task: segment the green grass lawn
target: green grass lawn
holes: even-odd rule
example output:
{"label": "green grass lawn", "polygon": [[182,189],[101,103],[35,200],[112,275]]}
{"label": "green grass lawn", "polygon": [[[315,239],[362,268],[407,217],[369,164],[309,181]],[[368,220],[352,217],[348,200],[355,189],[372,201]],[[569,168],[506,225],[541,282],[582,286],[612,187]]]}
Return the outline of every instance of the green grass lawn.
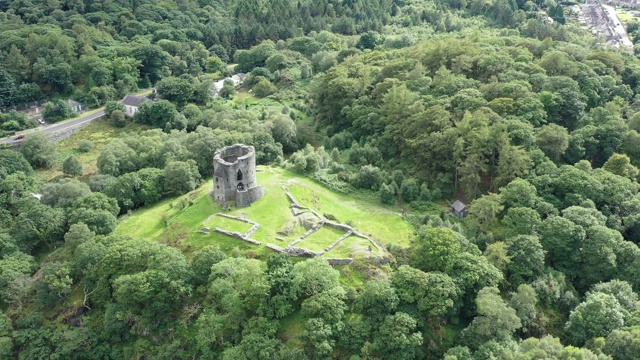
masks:
{"label": "green grass lawn", "polygon": [[[97,160],[101,152],[108,143],[128,132],[139,131],[149,128],[147,126],[133,123],[130,123],[126,126],[122,128],[115,128],[105,119],[90,124],[74,133],[68,138],[59,142],[59,160],[53,168],[49,169],[36,171],[35,176],[42,183],[54,180],[63,176],[62,169],[62,164],[65,159],[72,155],[77,157],[83,167],[83,177],[85,178],[98,173],[97,164]],[[84,153],[77,150],[78,145],[83,140],[87,140],[92,142],[94,146],[91,151]]]}
{"label": "green grass lawn", "polygon": [[[373,236],[380,244],[393,243],[403,246],[408,246],[413,230],[410,224],[384,207],[347,195],[335,193],[310,179],[279,168],[260,166],[257,173],[258,183],[265,188],[265,196],[248,208],[233,208],[228,214],[237,216],[243,213],[248,219],[260,224],[260,229],[251,237],[259,241],[284,247],[305,232],[301,226],[294,227],[294,231],[288,236],[276,234],[289,222],[293,221],[289,201],[281,186],[286,185],[301,204],[335,216],[341,221],[351,220],[357,229]],[[264,246],[257,246],[216,233],[204,234],[197,233],[207,217],[222,210],[208,194],[212,185],[209,178],[201,187],[185,195],[166,199],[154,205],[136,211],[121,220],[116,229],[117,234],[157,241],[181,248],[187,255],[203,246],[217,244],[225,251],[232,251],[235,247],[242,251],[251,251],[258,257],[272,252]],[[319,234],[311,238],[309,243],[321,250],[343,234],[330,228],[323,229]],[[334,249],[326,256],[337,257],[351,253],[351,242],[362,241],[349,237],[345,245]],[[277,236],[285,239],[282,241],[276,240]],[[324,234],[330,235],[323,239]]]}
{"label": "green grass lawn", "polygon": [[335,216],[339,222],[349,224],[358,230],[374,238],[380,245],[393,243],[405,247],[409,247],[413,229],[410,224],[404,220],[392,210],[375,203],[362,200],[351,196],[330,191],[321,185],[309,180],[303,181],[299,178],[294,180],[289,187],[291,192],[298,201],[303,205],[311,207],[322,214],[329,214]]}
{"label": "green grass lawn", "polygon": [[254,97],[253,93],[249,93],[248,91],[239,91],[233,95],[232,102],[241,105],[245,104],[250,105],[255,105],[259,103],[259,99],[255,97]]}
{"label": "green grass lawn", "polygon": [[634,17],[634,16],[628,13],[621,10],[617,10],[617,15],[620,21],[625,23],[632,20]]}
{"label": "green grass lawn", "polygon": [[[380,255],[376,247],[368,240],[360,237],[354,236],[349,236],[328,252],[323,255],[323,257],[332,258],[343,258],[363,256],[370,254],[376,255]],[[371,247],[371,251],[368,251],[369,247]]]}
{"label": "green grass lawn", "polygon": [[210,228],[213,232],[214,227],[217,227],[226,230],[243,234],[247,232],[254,225],[242,221],[224,217],[220,216],[214,216],[208,221],[203,226]]}
{"label": "green grass lawn", "polygon": [[344,232],[334,228],[328,226],[324,226],[300,242],[296,246],[312,250],[312,251],[319,252],[323,251],[325,248],[334,242],[339,238],[345,234]]}

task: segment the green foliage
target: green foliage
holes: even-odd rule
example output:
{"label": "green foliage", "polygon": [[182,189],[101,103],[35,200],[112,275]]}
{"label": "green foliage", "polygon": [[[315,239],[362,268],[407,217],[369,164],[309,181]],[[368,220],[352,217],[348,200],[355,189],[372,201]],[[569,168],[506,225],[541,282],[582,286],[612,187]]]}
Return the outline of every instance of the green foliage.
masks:
{"label": "green foliage", "polygon": [[109,119],[114,127],[121,127],[119,128],[126,126],[127,122],[127,120],[123,111],[118,109],[112,111],[110,117],[109,115]]}
{"label": "green foliage", "polygon": [[[113,125],[130,127],[116,98],[154,85],[163,100],[144,105],[133,120],[156,130],[142,130],[105,143],[99,131],[90,138],[101,151],[96,163],[100,175],[91,176],[88,188],[69,179],[43,183],[57,174],[55,148],[37,134],[22,141],[24,157],[0,152],[0,290],[10,321],[0,314],[0,358],[116,358],[291,359],[296,358],[599,359],[636,357],[637,294],[640,266],[637,167],[640,162],[636,92],[640,79],[638,59],[596,46],[588,34],[564,25],[563,4],[504,0],[435,2],[351,1],[203,1],[199,3],[47,2],[0,2],[3,39],[0,43],[0,108],[53,98],[45,112],[59,118],[69,94],[91,107],[104,104]],[[373,255],[357,256],[353,265],[333,268],[322,258],[300,261],[283,256],[267,257],[268,250],[214,234],[193,233],[212,212],[210,198],[184,196],[181,202],[196,201],[193,206],[170,209],[168,202],[130,214],[122,233],[145,241],[110,236],[118,215],[194,189],[213,171],[212,152],[234,142],[255,145],[259,164],[278,162],[333,189],[392,204],[399,198],[411,205],[412,224],[427,224],[412,237],[409,223],[390,213],[382,218],[370,203],[357,210],[350,196],[323,196],[320,185],[302,191],[289,183],[298,200],[346,220],[361,233],[371,234],[395,262],[383,266]],[[290,214],[287,199],[273,194],[286,179],[266,189],[267,204],[244,210],[262,224],[255,236],[264,243],[275,242],[263,231]],[[209,100],[210,76],[228,76],[227,62],[238,63],[236,71],[251,72],[243,86],[253,88],[254,97],[226,82],[221,95],[234,101]],[[38,125],[15,111],[0,113],[0,130],[6,134]],[[444,200],[462,197],[471,205],[468,218],[459,220],[445,214]],[[332,254],[358,255],[363,243],[348,237]],[[76,156],[87,173],[94,173],[92,148],[84,143],[87,152]],[[562,345],[558,338],[541,334],[559,334],[563,343],[588,344],[590,350]],[[545,8],[556,23],[548,25],[538,13]],[[38,268],[33,258],[19,250],[36,253],[42,271],[32,278]],[[272,167],[260,175],[272,178],[279,170]],[[159,239],[177,246],[169,249],[152,241]],[[63,141],[64,159],[73,151]],[[31,310],[55,307],[44,315]],[[273,211],[281,201],[286,212]],[[31,194],[43,194],[41,204]]]}
{"label": "green foliage", "polygon": [[507,253],[511,261],[506,267],[509,274],[509,280],[514,286],[522,284],[534,279],[542,273],[544,269],[544,262],[545,258],[544,251],[540,242],[536,236],[526,235],[519,235],[515,237],[509,238],[504,242],[508,248]]}
{"label": "green foliage", "polygon": [[111,118],[114,111],[118,110],[124,113],[125,109],[125,106],[119,101],[107,101],[105,105],[105,110],[104,110],[107,117]]}
{"label": "green foliage", "polygon": [[34,127],[36,126],[36,121],[28,119],[23,113],[12,110],[7,113],[0,113],[0,130],[9,132],[22,130]]}
{"label": "green foliage", "polygon": [[134,116],[134,120],[141,123],[151,125],[158,128],[169,130],[176,127],[176,121],[179,117],[179,113],[178,113],[175,105],[168,101],[163,99],[155,102],[151,105],[145,104],[142,105],[139,110]]}
{"label": "green foliage", "polygon": [[473,201],[469,208],[469,215],[481,230],[486,231],[496,222],[498,213],[499,213],[504,209],[503,200],[501,195],[490,193]]}
{"label": "green foliage", "polygon": [[65,224],[66,220],[63,209],[57,208],[51,208],[50,206],[39,204],[32,204],[29,209],[20,213],[16,218],[10,230],[10,234],[16,241],[19,248],[25,252],[29,252],[42,245],[46,245],[49,249],[53,249],[57,241],[62,240],[65,230]]}
{"label": "green foliage", "polygon": [[10,150],[0,150],[0,173],[4,177],[15,173],[20,171],[27,175],[30,175],[34,172],[31,166],[24,156],[19,152],[14,151]]}
{"label": "green foliage", "polygon": [[422,334],[419,332],[414,332],[417,325],[417,321],[407,314],[402,312],[397,312],[396,314],[387,316],[378,329],[379,333],[372,342],[365,343],[362,350],[363,355],[370,357],[391,358],[413,358],[418,356],[421,352],[419,347],[422,341]]}
{"label": "green foliage", "polygon": [[626,360],[630,360],[636,357],[636,355],[640,349],[640,329],[636,326],[633,327],[613,330],[606,338],[606,344],[604,350],[605,353],[611,356],[615,359]]}
{"label": "green foliage", "polygon": [[81,176],[83,172],[82,169],[82,165],[79,161],[75,156],[70,156],[63,162],[62,167],[63,172],[66,176],[70,176],[72,177],[77,176]]}
{"label": "green foliage", "polygon": [[66,297],[70,292],[73,281],[70,274],[69,264],[56,262],[45,264],[42,270],[43,270],[42,276],[36,283],[36,289],[40,302],[50,307],[54,305],[56,301]]}
{"label": "green foliage", "polygon": [[182,281],[175,281],[175,277],[168,272],[155,270],[148,270],[129,275],[130,274],[119,276],[113,283],[113,297],[123,309],[127,313],[140,316],[144,320],[151,322],[161,322],[160,317],[176,309],[183,298],[189,295],[191,290],[189,286]]}
{"label": "green foliage", "polygon": [[91,231],[85,223],[80,222],[70,226],[69,231],[64,235],[65,244],[73,251],[80,245],[94,239],[95,233]]}
{"label": "green foliage", "polygon": [[161,97],[177,104],[180,109],[185,106],[188,100],[190,100],[193,95],[195,90],[193,86],[193,79],[189,79],[184,77],[179,78],[173,77],[165,77],[156,84],[157,92]]}
{"label": "green foliage", "polygon": [[261,77],[252,88],[255,95],[256,96],[261,98],[266,97],[273,94],[278,90],[276,86],[271,83],[270,81],[265,78]]}
{"label": "green foliage", "polygon": [[117,220],[114,214],[105,209],[78,207],[69,212],[68,219],[69,224],[86,224],[91,231],[101,235],[106,235],[110,233],[116,228]]}
{"label": "green foliage", "polygon": [[312,296],[339,286],[338,278],[339,273],[335,270],[322,258],[315,258],[303,262],[299,262],[294,265],[292,272],[293,276],[292,285],[293,290],[300,298],[304,298]]}
{"label": "green foliage", "polygon": [[273,125],[272,132],[274,141],[279,142],[283,146],[283,151],[288,153],[297,150],[299,146],[297,140],[297,130],[295,122],[287,115],[279,115],[271,119]]}
{"label": "green foliage", "polygon": [[163,175],[165,180],[164,187],[165,191],[179,194],[183,194],[193,190],[198,187],[201,181],[201,177],[196,164],[194,160],[189,160],[186,162],[174,161],[166,164]]}
{"label": "green foliage", "polygon": [[583,302],[572,311],[566,324],[565,329],[572,344],[581,345],[587,341],[596,337],[605,336],[609,335],[612,331],[624,327],[624,310],[614,296],[603,293],[593,293]]}
{"label": "green foliage", "polygon": [[37,268],[34,258],[24,253],[17,251],[8,256],[4,256],[0,261],[1,268],[0,275],[0,295],[3,301],[13,304],[20,305],[21,302],[27,300],[21,298],[21,294],[18,290],[17,285],[24,281],[26,276],[28,279]]}
{"label": "green foliage", "polygon": [[57,152],[58,148],[56,143],[51,140],[47,135],[41,132],[34,132],[26,135],[21,144],[20,151],[26,160],[35,168],[43,168],[47,169],[52,167],[57,160]]}
{"label": "green foliage", "polygon": [[194,274],[194,278],[196,285],[203,285],[207,284],[211,271],[212,266],[218,263],[226,258],[225,254],[220,249],[218,246],[206,246],[194,253],[190,266]]}
{"label": "green foliage", "polygon": [[629,157],[623,154],[613,154],[607,161],[602,168],[614,174],[632,179],[636,178],[638,174],[638,169],[631,164]]}
{"label": "green foliage", "polygon": [[394,205],[396,200],[395,191],[395,189],[390,185],[386,184],[382,184],[379,191],[380,200],[383,204]]}
{"label": "green foliage", "polygon": [[494,287],[486,287],[479,291],[476,301],[478,315],[472,322],[462,333],[463,341],[472,348],[479,348],[481,344],[492,339],[497,340],[507,340],[511,338],[516,330],[523,326],[514,309],[510,307],[503,301],[499,295],[499,290]]}
{"label": "green foliage", "polygon": [[374,280],[366,283],[364,290],[359,297],[356,305],[359,311],[360,312],[367,316],[367,318],[372,324],[376,324],[383,320],[386,316],[394,313],[398,306],[400,300],[390,282],[386,280]]}
{"label": "green foliage", "polygon": [[514,309],[522,324],[522,333],[530,333],[536,330],[538,330],[537,327],[545,324],[539,324],[539,316],[537,307],[538,301],[536,292],[530,285],[522,284],[517,287],[517,292],[512,293],[511,297],[508,303],[510,307]]}
{"label": "green foliage", "polygon": [[587,296],[594,293],[602,293],[614,296],[620,305],[629,312],[632,313],[638,309],[639,303],[638,295],[634,292],[630,284],[624,281],[615,279],[608,282],[595,284],[589,292],[587,292]]}
{"label": "green foliage", "polygon": [[412,263],[415,267],[424,271],[437,271],[446,272],[454,262],[460,251],[460,240],[455,232],[448,228],[438,227],[434,228],[422,227],[416,240],[417,243],[413,252]]}
{"label": "green foliage", "polygon": [[74,113],[71,107],[63,100],[59,100],[54,103],[50,102],[46,103],[42,112],[43,113],[43,117],[46,122],[53,123],[72,117]]}
{"label": "green foliage", "polygon": [[417,200],[420,194],[420,187],[415,179],[407,178],[401,182],[400,190],[400,194],[404,202],[408,203],[412,201]]}
{"label": "green foliage", "polygon": [[41,189],[42,195],[42,203],[55,207],[62,208],[67,208],[71,206],[75,200],[90,193],[91,191],[88,185],[76,179],[68,178],[63,178],[58,181],[45,184]]}
{"label": "green foliage", "polygon": [[94,143],[88,140],[82,140],[78,142],[77,150],[83,153],[86,153],[91,151],[94,147]]}
{"label": "green foliage", "polygon": [[445,274],[439,273],[426,273],[410,267],[406,265],[402,265],[391,275],[391,282],[395,289],[401,301],[411,304],[415,304],[419,310],[431,316],[444,316],[452,309],[457,298],[459,290],[451,278]]}
{"label": "green foliage", "polygon": [[522,235],[531,234],[542,224],[539,213],[532,209],[524,207],[514,207],[509,209],[501,221],[502,224],[510,229],[513,233]]}

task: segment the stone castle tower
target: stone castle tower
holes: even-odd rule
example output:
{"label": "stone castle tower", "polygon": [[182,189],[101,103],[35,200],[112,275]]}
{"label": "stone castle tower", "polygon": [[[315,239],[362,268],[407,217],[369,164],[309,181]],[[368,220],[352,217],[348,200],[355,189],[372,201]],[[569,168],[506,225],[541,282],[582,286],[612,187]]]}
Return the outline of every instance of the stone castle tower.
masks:
{"label": "stone castle tower", "polygon": [[253,146],[248,146],[241,144],[234,145],[225,147],[215,153],[213,161],[214,169],[214,198],[216,202],[223,202],[235,200],[237,206],[242,207],[250,206],[254,202],[260,199],[264,193],[264,189],[257,184],[256,177],[256,171],[255,150]]}

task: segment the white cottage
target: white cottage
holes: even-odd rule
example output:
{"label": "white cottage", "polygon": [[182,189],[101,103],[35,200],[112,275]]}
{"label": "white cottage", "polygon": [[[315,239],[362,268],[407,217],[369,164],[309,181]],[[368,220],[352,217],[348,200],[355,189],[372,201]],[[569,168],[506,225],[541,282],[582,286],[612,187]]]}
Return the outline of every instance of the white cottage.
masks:
{"label": "white cottage", "polygon": [[121,102],[125,107],[125,116],[131,117],[138,111],[140,106],[144,103],[152,104],[153,101],[145,97],[130,95],[126,95]]}

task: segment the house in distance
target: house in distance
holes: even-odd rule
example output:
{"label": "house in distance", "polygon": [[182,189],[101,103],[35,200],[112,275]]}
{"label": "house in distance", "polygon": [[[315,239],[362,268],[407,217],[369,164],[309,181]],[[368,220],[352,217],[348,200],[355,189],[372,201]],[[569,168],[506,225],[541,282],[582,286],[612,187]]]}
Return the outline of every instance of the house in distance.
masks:
{"label": "house in distance", "polygon": [[133,116],[139,109],[141,105],[145,103],[151,104],[154,102],[146,97],[131,95],[128,94],[123,98],[121,102],[125,107],[125,116],[129,117],[133,117]]}
{"label": "house in distance", "polygon": [[68,105],[71,107],[74,112],[81,112],[83,109],[81,104],[80,103],[70,99],[68,100],[67,101]]}

